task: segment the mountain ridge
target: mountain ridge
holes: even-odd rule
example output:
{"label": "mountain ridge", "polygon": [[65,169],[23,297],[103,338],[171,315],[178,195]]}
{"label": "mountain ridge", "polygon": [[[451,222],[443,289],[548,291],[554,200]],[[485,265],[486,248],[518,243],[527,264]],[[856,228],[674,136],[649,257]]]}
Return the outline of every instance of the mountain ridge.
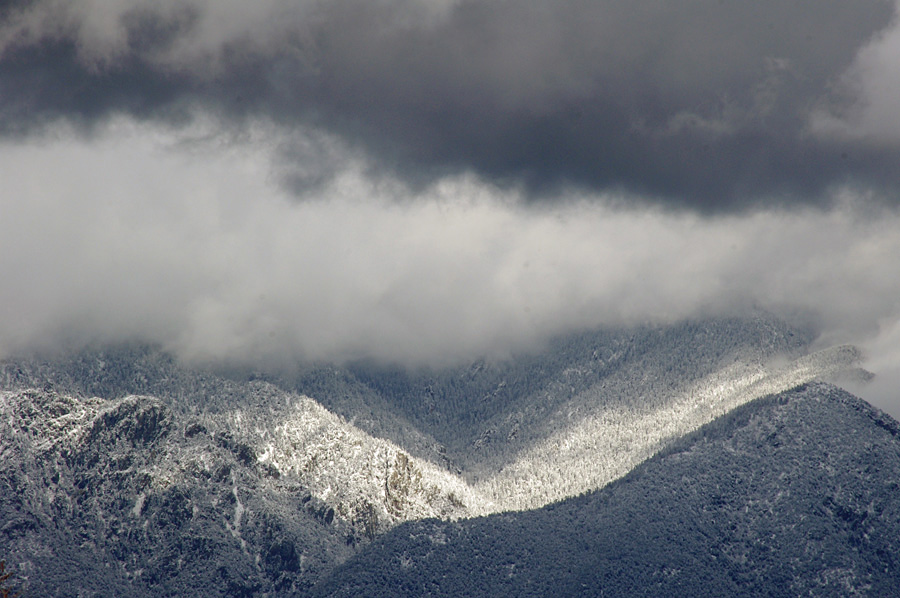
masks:
{"label": "mountain ridge", "polygon": [[544,596],[664,596],[681,595],[704,596],[890,596],[900,583],[900,441],[900,423],[834,385],[807,384],[745,404],[680,440],[604,488],[535,510],[457,522],[423,521],[406,523],[385,534],[335,571],[318,586],[315,596]]}
{"label": "mountain ridge", "polygon": [[[3,532],[29,575],[51,565],[47,559],[59,537],[67,538],[66,558],[90,570],[88,545],[118,572],[97,577],[110,588],[156,588],[177,593],[205,591],[196,583],[248,595],[303,595],[332,568],[400,523],[436,517],[453,521],[498,512],[523,511],[603,487],[697,427],[758,396],[847,372],[864,376],[856,349],[844,346],[807,354],[810,338],[769,317],[742,321],[702,321],[675,326],[575,335],[563,351],[523,357],[521,361],[498,364],[479,362],[452,371],[416,373],[329,366],[310,366],[296,378],[236,371],[226,375],[189,369],[160,351],[141,346],[82,353],[60,360],[14,360],[0,363],[0,480],[11,494],[30,497],[27,501],[0,499],[5,519]],[[521,389],[501,400],[508,410],[457,433],[457,442],[436,427],[416,427],[423,413],[439,409],[438,399],[458,402],[444,407],[457,410],[481,399],[484,388],[503,393]],[[188,568],[174,555],[195,545],[204,547]],[[434,406],[410,411],[424,388],[432,389]],[[324,391],[315,400],[298,391],[303,388]],[[222,561],[241,573],[236,577],[222,571]]]}

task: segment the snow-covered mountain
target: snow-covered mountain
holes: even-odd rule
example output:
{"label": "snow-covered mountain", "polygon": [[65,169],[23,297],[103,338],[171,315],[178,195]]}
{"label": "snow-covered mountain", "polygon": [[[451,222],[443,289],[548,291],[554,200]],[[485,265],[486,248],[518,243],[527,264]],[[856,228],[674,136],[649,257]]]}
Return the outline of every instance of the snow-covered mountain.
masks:
{"label": "snow-covered mountain", "polygon": [[678,442],[603,489],[536,510],[454,522],[432,520],[405,524],[378,538],[319,585],[314,596],[435,596],[452,597],[637,596],[649,597],[896,596],[900,580],[900,424],[833,385],[810,384],[742,406]]}
{"label": "snow-covered mountain", "polygon": [[551,502],[604,487],[679,438],[746,402],[808,382],[845,375],[864,376],[854,347],[836,347],[810,354],[811,334],[760,314],[744,319],[720,319],[579,334],[557,339],[542,350],[501,362],[479,362],[455,369],[410,371],[362,363],[339,366],[303,366],[289,373],[193,370],[156,349],[141,346],[110,348],[53,358],[9,359],[0,369],[0,538],[24,585],[43,595],[65,595],[73,581],[83,579],[87,595],[159,595],[303,595],[326,573],[372,539],[403,522],[431,518],[456,520],[503,511],[539,508]]}

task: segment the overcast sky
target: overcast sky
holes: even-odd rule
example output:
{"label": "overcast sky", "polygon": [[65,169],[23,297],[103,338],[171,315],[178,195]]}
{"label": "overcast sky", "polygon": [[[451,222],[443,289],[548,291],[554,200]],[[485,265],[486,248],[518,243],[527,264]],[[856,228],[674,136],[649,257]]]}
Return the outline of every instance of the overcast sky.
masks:
{"label": "overcast sky", "polygon": [[549,335],[588,326],[680,318],[756,307],[813,312],[823,328],[822,343],[853,342],[864,346],[881,381],[862,394],[900,414],[889,398],[900,379],[900,25],[888,0],[683,0],[667,2],[464,0],[40,0],[4,3],[0,21],[0,351],[135,338],[154,340],[188,358],[249,360],[340,359],[368,356],[408,363],[448,363],[530,347]]}

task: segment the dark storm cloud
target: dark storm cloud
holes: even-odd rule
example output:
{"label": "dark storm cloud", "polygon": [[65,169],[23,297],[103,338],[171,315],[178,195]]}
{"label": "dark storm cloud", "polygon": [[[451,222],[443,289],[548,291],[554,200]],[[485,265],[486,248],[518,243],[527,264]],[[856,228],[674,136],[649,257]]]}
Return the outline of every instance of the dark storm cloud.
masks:
{"label": "dark storm cloud", "polygon": [[451,2],[412,0],[305,2],[211,3],[200,0],[121,0],[104,4],[48,1],[18,4],[4,15],[0,85],[3,130],[20,133],[61,116],[89,124],[118,111],[149,118],[178,119],[200,105],[239,123],[244,116],[267,116],[287,126],[317,127],[366,152],[376,167],[398,173],[411,182],[427,182],[447,173],[471,170],[495,181],[522,184],[536,195],[550,195],[567,184],[596,189],[617,189],[705,211],[740,210],[760,205],[826,202],[834,186],[851,185],[900,197],[900,145],[859,135],[821,134],[809,126],[813,113],[841,114],[859,99],[844,77],[867,42],[890,25],[895,4],[884,0],[771,0],[751,2],[700,0],[661,2],[474,0]]}

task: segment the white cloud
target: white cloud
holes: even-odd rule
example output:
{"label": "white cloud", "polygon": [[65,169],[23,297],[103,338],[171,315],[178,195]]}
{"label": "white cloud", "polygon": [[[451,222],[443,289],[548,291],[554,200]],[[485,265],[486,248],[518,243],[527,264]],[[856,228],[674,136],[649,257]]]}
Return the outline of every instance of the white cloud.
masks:
{"label": "white cloud", "polygon": [[42,138],[0,144],[0,352],[8,353],[36,346],[143,338],[159,342],[189,358],[243,360],[340,359],[364,355],[410,363],[439,363],[523,348],[552,334],[580,327],[647,320],[663,321],[750,305],[814,309],[825,322],[825,342],[861,341],[869,350],[874,368],[897,370],[900,312],[900,215],[894,212],[862,213],[848,201],[833,211],[760,212],[754,215],[713,218],[616,207],[601,198],[555,206],[524,207],[513,192],[502,192],[470,176],[447,179],[414,197],[399,184],[366,179],[364,165],[353,162],[315,197],[299,202],[280,189],[272,158],[283,137],[277,129],[260,124],[244,135],[217,134],[212,126],[177,132],[117,119],[91,140],[80,139],[62,127]]}
{"label": "white cloud", "polygon": [[896,116],[900,110],[900,19],[896,14],[892,24],[861,48],[852,64],[838,84],[841,92],[849,97],[849,103],[839,108],[825,107],[813,113],[811,124],[813,131],[821,135],[835,135],[852,139],[865,139],[882,143],[895,144],[900,142],[900,119]]}
{"label": "white cloud", "polygon": [[894,417],[900,419],[900,371],[900,318],[888,317],[881,322],[877,332],[861,343],[865,347],[867,355],[867,367],[877,375],[874,379],[864,384],[851,384],[848,389],[877,407],[888,412]]}

